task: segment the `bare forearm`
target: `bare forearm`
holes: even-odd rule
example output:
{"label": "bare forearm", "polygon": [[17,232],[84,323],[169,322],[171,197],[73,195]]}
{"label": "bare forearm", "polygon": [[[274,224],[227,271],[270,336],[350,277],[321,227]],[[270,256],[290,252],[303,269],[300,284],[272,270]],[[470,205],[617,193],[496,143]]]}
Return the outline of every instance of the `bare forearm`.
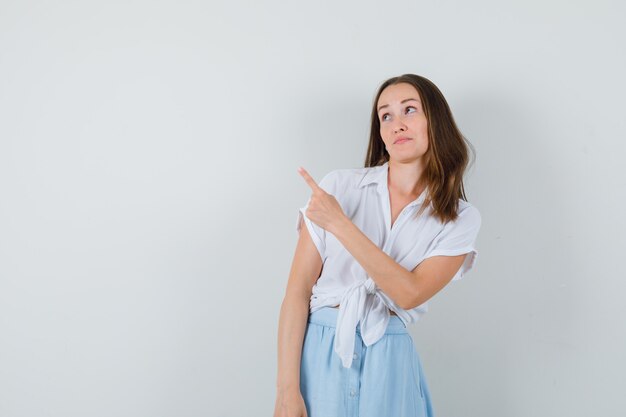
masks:
{"label": "bare forearm", "polygon": [[301,354],[308,316],[309,310],[309,300],[298,297],[293,295],[287,294],[283,300],[280,313],[278,332],[278,362],[277,385],[278,390],[300,389],[300,376]]}
{"label": "bare forearm", "polygon": [[344,221],[332,230],[333,234],[363,268],[381,290],[391,298],[399,306],[403,308],[411,302],[410,298],[415,298],[415,282],[412,273],[399,264],[371,241],[347,216]]}

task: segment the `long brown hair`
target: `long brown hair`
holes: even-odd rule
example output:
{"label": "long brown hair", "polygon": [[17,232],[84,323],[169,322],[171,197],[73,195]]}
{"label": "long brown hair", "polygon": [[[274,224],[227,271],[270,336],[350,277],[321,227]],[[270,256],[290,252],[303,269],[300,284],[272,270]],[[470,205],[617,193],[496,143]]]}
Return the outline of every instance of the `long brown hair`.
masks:
{"label": "long brown hair", "polygon": [[443,223],[456,220],[457,216],[459,198],[466,200],[463,183],[463,175],[468,164],[468,145],[474,151],[473,147],[462,134],[456,125],[452,113],[444,96],[435,84],[426,78],[415,74],[405,74],[385,80],[379,87],[374,99],[371,116],[370,138],[365,161],[365,167],[371,167],[381,165],[390,160],[380,133],[380,122],[378,117],[377,106],[379,98],[384,89],[392,84],[407,83],[413,86],[418,91],[424,112],[427,119],[428,133],[428,149],[424,157],[425,167],[421,180],[428,186],[428,193],[421,208],[417,214],[418,216],[432,203],[433,214]]}

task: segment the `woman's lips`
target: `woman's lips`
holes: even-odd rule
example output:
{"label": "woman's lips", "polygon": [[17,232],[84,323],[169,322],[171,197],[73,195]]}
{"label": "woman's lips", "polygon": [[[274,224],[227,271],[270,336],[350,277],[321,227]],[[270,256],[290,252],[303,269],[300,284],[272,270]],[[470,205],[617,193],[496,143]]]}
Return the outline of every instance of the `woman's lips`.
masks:
{"label": "woman's lips", "polygon": [[393,143],[396,144],[400,144],[405,143],[411,140],[412,139],[406,138],[402,138],[404,139],[400,139]]}

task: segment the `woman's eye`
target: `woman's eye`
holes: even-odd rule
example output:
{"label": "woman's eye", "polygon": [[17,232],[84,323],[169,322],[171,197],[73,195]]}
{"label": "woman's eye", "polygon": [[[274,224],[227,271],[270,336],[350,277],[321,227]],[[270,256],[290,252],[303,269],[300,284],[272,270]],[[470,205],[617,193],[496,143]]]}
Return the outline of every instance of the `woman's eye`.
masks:
{"label": "woman's eye", "polygon": [[[415,112],[417,111],[416,107],[412,106],[407,106],[406,108],[407,114],[409,111],[409,109],[412,109],[414,113]],[[385,121],[387,120],[386,117],[389,116],[389,113],[386,113],[381,116],[381,121]]]}

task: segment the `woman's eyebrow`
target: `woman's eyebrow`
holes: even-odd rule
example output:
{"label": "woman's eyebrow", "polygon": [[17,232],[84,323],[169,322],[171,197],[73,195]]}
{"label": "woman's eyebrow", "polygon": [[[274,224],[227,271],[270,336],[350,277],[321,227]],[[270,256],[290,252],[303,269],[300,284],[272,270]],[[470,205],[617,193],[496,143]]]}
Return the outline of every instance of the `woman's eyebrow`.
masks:
{"label": "woman's eyebrow", "polygon": [[[402,99],[401,103],[405,103],[405,102],[413,100],[414,101],[418,101],[419,103],[419,100],[412,98],[408,98],[403,100]],[[390,105],[386,104],[379,107],[378,106],[378,111],[382,110],[381,109],[389,106]]]}

